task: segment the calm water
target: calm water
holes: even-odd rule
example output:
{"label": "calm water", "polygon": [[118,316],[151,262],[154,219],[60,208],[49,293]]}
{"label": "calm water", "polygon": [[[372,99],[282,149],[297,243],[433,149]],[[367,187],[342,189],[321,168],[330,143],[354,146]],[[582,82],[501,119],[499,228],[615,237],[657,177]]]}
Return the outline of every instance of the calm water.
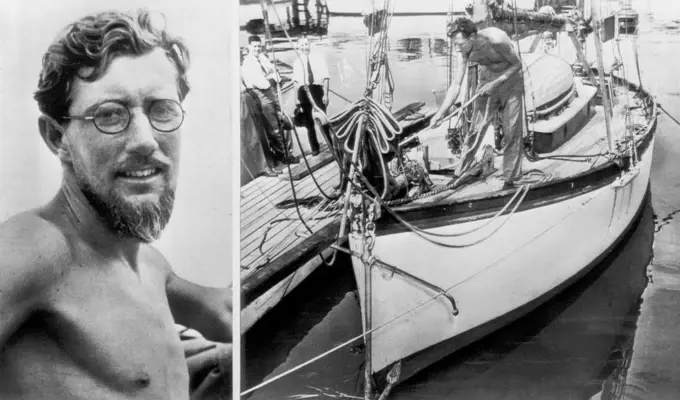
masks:
{"label": "calm water", "polygon": [[[451,355],[397,387],[390,399],[680,399],[680,272],[679,222],[674,217],[680,210],[680,173],[674,158],[680,155],[680,128],[664,114],[659,119],[650,197],[637,224],[614,253],[583,280],[534,312],[462,351]],[[245,338],[243,388],[248,388],[298,365],[361,333],[360,313],[356,288],[348,260],[341,260],[336,267],[319,270],[272,313],[255,326]],[[446,65],[443,17],[393,19],[390,61],[396,83],[395,108],[415,101],[433,102],[432,90],[446,84]],[[680,3],[660,0],[640,0],[633,3],[641,15],[640,53],[643,82],[669,112],[680,118],[680,62],[674,54],[680,46]],[[299,395],[311,395],[305,398],[336,398],[340,394],[361,397],[363,349],[357,342],[256,392],[252,399],[276,399]],[[318,44],[315,51],[323,51],[332,69],[332,89],[349,98],[356,98],[362,93],[365,48],[369,45],[359,19],[331,19],[330,38]],[[338,97],[332,95],[333,108],[337,110],[345,105]],[[292,54],[277,53],[284,60],[292,60]]]}

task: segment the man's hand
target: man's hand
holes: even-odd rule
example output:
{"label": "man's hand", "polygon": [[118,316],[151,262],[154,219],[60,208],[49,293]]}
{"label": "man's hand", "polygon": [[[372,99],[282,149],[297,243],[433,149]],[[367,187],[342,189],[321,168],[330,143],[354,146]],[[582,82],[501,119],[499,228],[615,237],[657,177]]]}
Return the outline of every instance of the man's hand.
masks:
{"label": "man's hand", "polygon": [[489,96],[497,89],[498,85],[494,82],[487,82],[478,89],[477,91],[480,95],[485,96]]}
{"label": "man's hand", "polygon": [[328,96],[325,92],[322,98],[322,101],[324,106],[328,106]]}

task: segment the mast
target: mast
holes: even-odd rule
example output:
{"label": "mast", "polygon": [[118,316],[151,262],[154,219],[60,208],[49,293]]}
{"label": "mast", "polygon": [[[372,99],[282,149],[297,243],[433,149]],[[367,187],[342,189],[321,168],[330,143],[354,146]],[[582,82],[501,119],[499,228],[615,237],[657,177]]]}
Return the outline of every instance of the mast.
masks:
{"label": "mast", "polygon": [[602,51],[602,47],[600,35],[601,22],[599,20],[595,22],[594,38],[594,42],[596,50],[596,55],[598,67],[599,86],[605,111],[605,125],[608,144],[610,151],[614,148],[613,145],[611,131],[611,115],[612,117],[611,99],[607,90],[604,66]]}

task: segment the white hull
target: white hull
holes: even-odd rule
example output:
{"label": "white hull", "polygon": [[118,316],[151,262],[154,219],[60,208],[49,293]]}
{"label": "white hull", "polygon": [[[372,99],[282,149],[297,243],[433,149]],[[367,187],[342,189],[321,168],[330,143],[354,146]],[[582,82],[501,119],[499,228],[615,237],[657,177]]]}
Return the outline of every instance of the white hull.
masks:
{"label": "white hull", "polygon": [[[515,213],[503,227],[487,240],[477,245],[457,249],[441,247],[425,241],[410,232],[401,232],[377,237],[373,254],[381,260],[444,289],[454,298],[460,313],[454,317],[450,303],[442,295],[430,301],[436,293],[398,275],[383,277],[384,270],[374,268],[372,274],[372,328],[385,325],[372,333],[372,372],[381,371],[395,362],[409,357],[444,341],[452,343],[451,352],[514,320],[546,300],[566,283],[584,273],[622,237],[640,208],[648,188],[654,141],[653,137],[639,164],[641,172],[626,186],[617,189],[610,185],[546,205]],[[488,221],[480,220],[427,229],[431,232],[448,233],[467,231]],[[494,230],[496,223],[474,234],[445,240],[457,244],[470,243]],[[364,267],[357,258],[352,259],[364,311]],[[357,237],[349,237],[353,251],[360,252],[362,247]],[[407,376],[417,371],[409,371],[405,363]],[[507,219],[505,214],[497,223]]]}

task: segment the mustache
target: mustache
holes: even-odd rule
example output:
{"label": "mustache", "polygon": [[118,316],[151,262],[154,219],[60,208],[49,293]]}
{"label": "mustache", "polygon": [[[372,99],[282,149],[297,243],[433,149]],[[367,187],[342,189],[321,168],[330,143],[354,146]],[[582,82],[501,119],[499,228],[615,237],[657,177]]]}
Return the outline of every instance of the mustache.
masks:
{"label": "mustache", "polygon": [[154,168],[155,169],[159,169],[164,172],[170,168],[170,163],[168,159],[154,156],[148,156],[134,155],[122,160],[114,165],[114,170],[117,172]]}

